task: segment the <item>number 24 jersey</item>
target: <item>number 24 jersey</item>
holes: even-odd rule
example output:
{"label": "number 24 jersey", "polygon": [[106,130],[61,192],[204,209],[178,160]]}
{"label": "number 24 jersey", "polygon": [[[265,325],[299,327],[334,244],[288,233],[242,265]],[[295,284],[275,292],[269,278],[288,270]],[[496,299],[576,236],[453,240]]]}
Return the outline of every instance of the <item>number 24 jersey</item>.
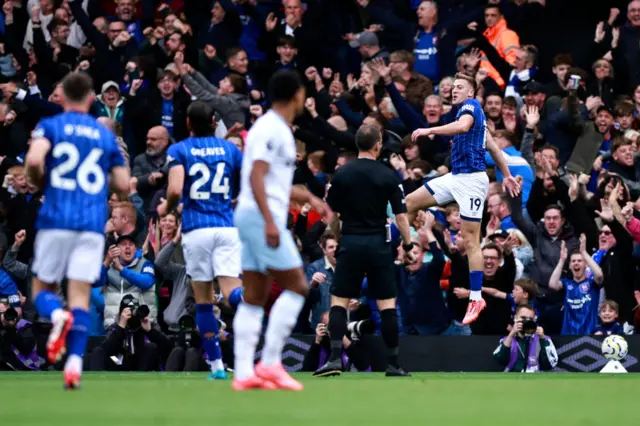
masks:
{"label": "number 24 jersey", "polygon": [[232,202],[239,190],[239,180],[242,161],[242,153],[231,142],[211,136],[206,137],[192,137],[169,147],[168,154],[169,167],[180,165],[184,167],[185,175],[182,200],[183,204],[182,217],[182,229],[184,233],[196,229],[234,227],[234,216]]}

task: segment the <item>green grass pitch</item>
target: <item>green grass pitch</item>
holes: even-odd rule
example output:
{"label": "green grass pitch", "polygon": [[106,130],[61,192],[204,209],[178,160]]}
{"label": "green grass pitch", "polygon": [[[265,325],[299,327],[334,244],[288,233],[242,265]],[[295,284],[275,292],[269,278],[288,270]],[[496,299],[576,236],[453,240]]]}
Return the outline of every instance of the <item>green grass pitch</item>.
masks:
{"label": "green grass pitch", "polygon": [[2,425],[49,426],[66,425],[98,426],[197,425],[217,426],[256,425],[310,426],[376,425],[393,426],[462,426],[507,425],[511,426],[636,425],[638,420],[637,402],[640,379],[639,375],[554,374],[520,375],[494,373],[472,374],[419,373],[410,378],[385,379],[383,375],[366,373],[344,375],[338,378],[316,379],[305,373],[296,375],[305,385],[304,392],[258,391],[235,393],[230,388],[230,382],[208,382],[204,373],[178,374],[138,373],[86,373],[83,378],[83,389],[75,392],[63,392],[61,373],[0,373],[0,421]]}

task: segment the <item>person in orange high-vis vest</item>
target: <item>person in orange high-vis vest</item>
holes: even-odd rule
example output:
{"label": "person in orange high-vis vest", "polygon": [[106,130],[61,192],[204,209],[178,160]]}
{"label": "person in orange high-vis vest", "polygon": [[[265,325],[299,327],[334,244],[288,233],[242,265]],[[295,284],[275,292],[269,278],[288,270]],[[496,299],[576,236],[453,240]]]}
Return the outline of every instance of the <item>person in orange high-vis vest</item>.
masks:
{"label": "person in orange high-vis vest", "polygon": [[[498,5],[490,4],[485,9],[485,21],[487,28],[483,34],[491,44],[495,47],[498,52],[510,65],[514,66],[517,52],[520,48],[519,36],[513,31],[507,28],[507,23]],[[484,54],[480,63],[480,68],[486,69],[489,75],[498,85],[501,89],[505,88],[507,82],[504,81],[498,72],[488,60]]]}

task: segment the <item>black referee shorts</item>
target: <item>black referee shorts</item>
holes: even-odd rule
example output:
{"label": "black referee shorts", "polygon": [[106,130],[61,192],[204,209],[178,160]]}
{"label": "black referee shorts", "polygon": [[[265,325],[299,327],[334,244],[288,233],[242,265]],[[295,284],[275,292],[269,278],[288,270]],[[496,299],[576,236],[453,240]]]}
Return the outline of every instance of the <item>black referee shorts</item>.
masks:
{"label": "black referee shorts", "polygon": [[376,300],[391,299],[397,297],[397,289],[395,277],[393,250],[390,243],[385,242],[385,235],[343,235],[340,241],[337,256],[337,262],[331,288],[331,295],[342,298],[359,298],[364,277],[368,277],[368,294]]}

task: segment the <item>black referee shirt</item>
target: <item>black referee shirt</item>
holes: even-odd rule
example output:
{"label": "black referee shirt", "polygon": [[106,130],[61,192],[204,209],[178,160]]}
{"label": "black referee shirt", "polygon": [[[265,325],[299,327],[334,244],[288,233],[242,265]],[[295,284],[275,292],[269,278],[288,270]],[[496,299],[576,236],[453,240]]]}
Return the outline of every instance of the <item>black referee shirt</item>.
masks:
{"label": "black referee shirt", "polygon": [[380,162],[369,159],[355,159],[337,170],[331,182],[331,186],[327,196],[327,202],[334,211],[340,213],[340,218],[342,222],[341,234],[384,234],[387,221],[387,203],[390,202],[394,214],[402,214],[407,212],[402,183],[394,171]]}

